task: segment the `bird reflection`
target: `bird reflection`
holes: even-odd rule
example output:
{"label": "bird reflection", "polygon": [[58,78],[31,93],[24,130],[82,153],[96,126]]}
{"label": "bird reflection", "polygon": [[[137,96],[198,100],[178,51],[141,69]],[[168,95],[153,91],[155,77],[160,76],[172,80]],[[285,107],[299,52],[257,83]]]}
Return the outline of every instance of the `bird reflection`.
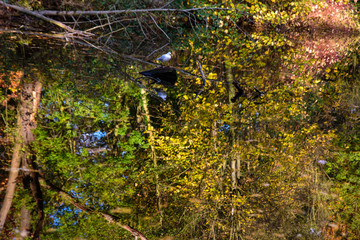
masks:
{"label": "bird reflection", "polygon": [[233,103],[237,101],[237,99],[238,99],[244,94],[244,90],[243,89],[239,84],[237,81],[233,81],[233,85],[234,85],[237,91],[235,95],[231,100],[232,103],[233,101]]}
{"label": "bird reflection", "polygon": [[165,102],[167,95],[167,93],[163,90],[159,88],[154,88],[154,89],[158,96],[164,100]]}

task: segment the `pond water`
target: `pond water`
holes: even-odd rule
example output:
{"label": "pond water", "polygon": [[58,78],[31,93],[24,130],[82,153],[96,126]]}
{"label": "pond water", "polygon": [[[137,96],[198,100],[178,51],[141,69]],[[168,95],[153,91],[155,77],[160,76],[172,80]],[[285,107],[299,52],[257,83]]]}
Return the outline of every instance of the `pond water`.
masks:
{"label": "pond water", "polygon": [[[3,238],[28,237],[48,239],[129,239],[136,236],[142,239],[327,239],[356,239],[359,235],[358,193],[359,139],[359,85],[358,16],[355,6],[344,2],[322,1],[313,4],[294,1],[288,4],[247,1],[247,4],[223,3],[227,6],[185,11],[166,10],[129,12],[113,15],[109,12],[68,13],[36,12],[71,28],[56,24],[62,30],[57,29],[46,19],[34,21],[38,16],[19,9],[20,16],[0,8],[1,41],[0,84],[1,119],[0,124],[1,194],[3,199],[0,220]],[[5,18],[11,17],[11,25]]]}

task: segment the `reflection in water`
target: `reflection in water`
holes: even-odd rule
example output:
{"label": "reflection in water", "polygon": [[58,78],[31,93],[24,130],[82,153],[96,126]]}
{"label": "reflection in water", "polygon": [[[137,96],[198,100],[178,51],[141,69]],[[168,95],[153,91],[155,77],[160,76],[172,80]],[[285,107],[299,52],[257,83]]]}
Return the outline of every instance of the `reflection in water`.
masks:
{"label": "reflection in water", "polygon": [[[2,37],[0,86],[1,90],[0,156],[6,169],[0,174],[5,179],[13,168],[34,182],[44,181],[43,185],[29,187],[25,185],[16,197],[24,202],[23,206],[13,204],[13,210],[8,215],[6,229],[20,229],[18,217],[22,207],[32,208],[47,220],[36,227],[45,238],[126,238],[129,234],[156,239],[163,236],[173,239],[223,239],[334,238],[332,231],[336,217],[330,212],[341,213],[344,205],[349,208],[357,201],[356,189],[345,189],[350,178],[357,181],[357,152],[359,108],[358,61],[356,16],[347,4],[322,1],[327,6],[277,3],[235,5],[229,1],[227,8],[241,7],[242,11],[221,9],[181,11],[158,10],[163,14],[124,12],[122,16],[103,19],[97,15],[81,16],[78,20],[65,14],[66,22],[54,14],[54,19],[83,30],[74,34],[73,43],[65,33],[53,34],[54,28],[47,20],[22,33],[17,30],[9,34],[10,24],[0,17]],[[33,95],[24,95],[25,89],[32,82],[42,82],[41,103],[28,108],[22,104]],[[171,59],[171,51],[156,59],[170,66],[165,67],[146,61],[166,46],[169,37],[173,38],[172,49],[179,48]],[[25,141],[26,135],[22,134],[24,116],[34,116],[31,121],[36,139]],[[339,231],[357,236],[350,219]],[[18,166],[10,167],[18,152]],[[3,180],[1,190],[12,185]],[[83,32],[94,34],[98,37],[83,36]],[[22,18],[12,26],[21,26]],[[119,224],[110,225],[105,220]],[[14,237],[10,231],[6,236]],[[1,8],[0,12],[10,14]]]}

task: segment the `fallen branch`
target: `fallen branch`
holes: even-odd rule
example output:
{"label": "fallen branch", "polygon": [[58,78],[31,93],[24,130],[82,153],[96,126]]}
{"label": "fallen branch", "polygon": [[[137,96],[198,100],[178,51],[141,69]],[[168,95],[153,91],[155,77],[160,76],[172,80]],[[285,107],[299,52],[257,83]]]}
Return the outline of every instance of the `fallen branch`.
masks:
{"label": "fallen branch", "polygon": [[40,13],[33,11],[28,10],[19,6],[15,5],[8,4],[3,1],[0,1],[0,5],[2,5],[6,7],[7,8],[11,8],[23,13],[36,17],[50,23],[55,25],[72,33],[78,35],[82,37],[88,37],[93,36],[93,34],[86,32],[81,31],[73,29],[70,27],[56,20],[49,18],[45,16]]}

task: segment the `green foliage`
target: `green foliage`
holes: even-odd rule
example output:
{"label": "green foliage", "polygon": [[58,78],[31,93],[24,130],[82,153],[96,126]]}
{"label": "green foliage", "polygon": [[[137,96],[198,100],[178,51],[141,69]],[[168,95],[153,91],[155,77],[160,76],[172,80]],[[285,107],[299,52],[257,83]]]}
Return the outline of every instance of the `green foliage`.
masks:
{"label": "green foliage", "polygon": [[357,123],[359,118],[358,111],[355,106],[359,103],[358,90],[359,72],[355,70],[358,65],[356,59],[358,55],[358,50],[354,51],[345,59],[343,64],[339,64],[333,69],[327,71],[326,79],[334,79],[333,74],[338,74],[336,80],[330,81],[327,88],[336,94],[331,96],[335,102],[333,110],[333,126],[338,130],[338,137],[334,143],[336,149],[336,153],[332,160],[326,167],[326,171],[333,181],[332,190],[336,197],[330,202],[329,207],[333,212],[333,220],[342,225],[348,239],[357,239],[360,234],[359,228],[360,218],[358,211],[359,198],[360,194],[358,187],[360,180],[360,175],[359,166],[360,162],[359,147],[359,128]]}

